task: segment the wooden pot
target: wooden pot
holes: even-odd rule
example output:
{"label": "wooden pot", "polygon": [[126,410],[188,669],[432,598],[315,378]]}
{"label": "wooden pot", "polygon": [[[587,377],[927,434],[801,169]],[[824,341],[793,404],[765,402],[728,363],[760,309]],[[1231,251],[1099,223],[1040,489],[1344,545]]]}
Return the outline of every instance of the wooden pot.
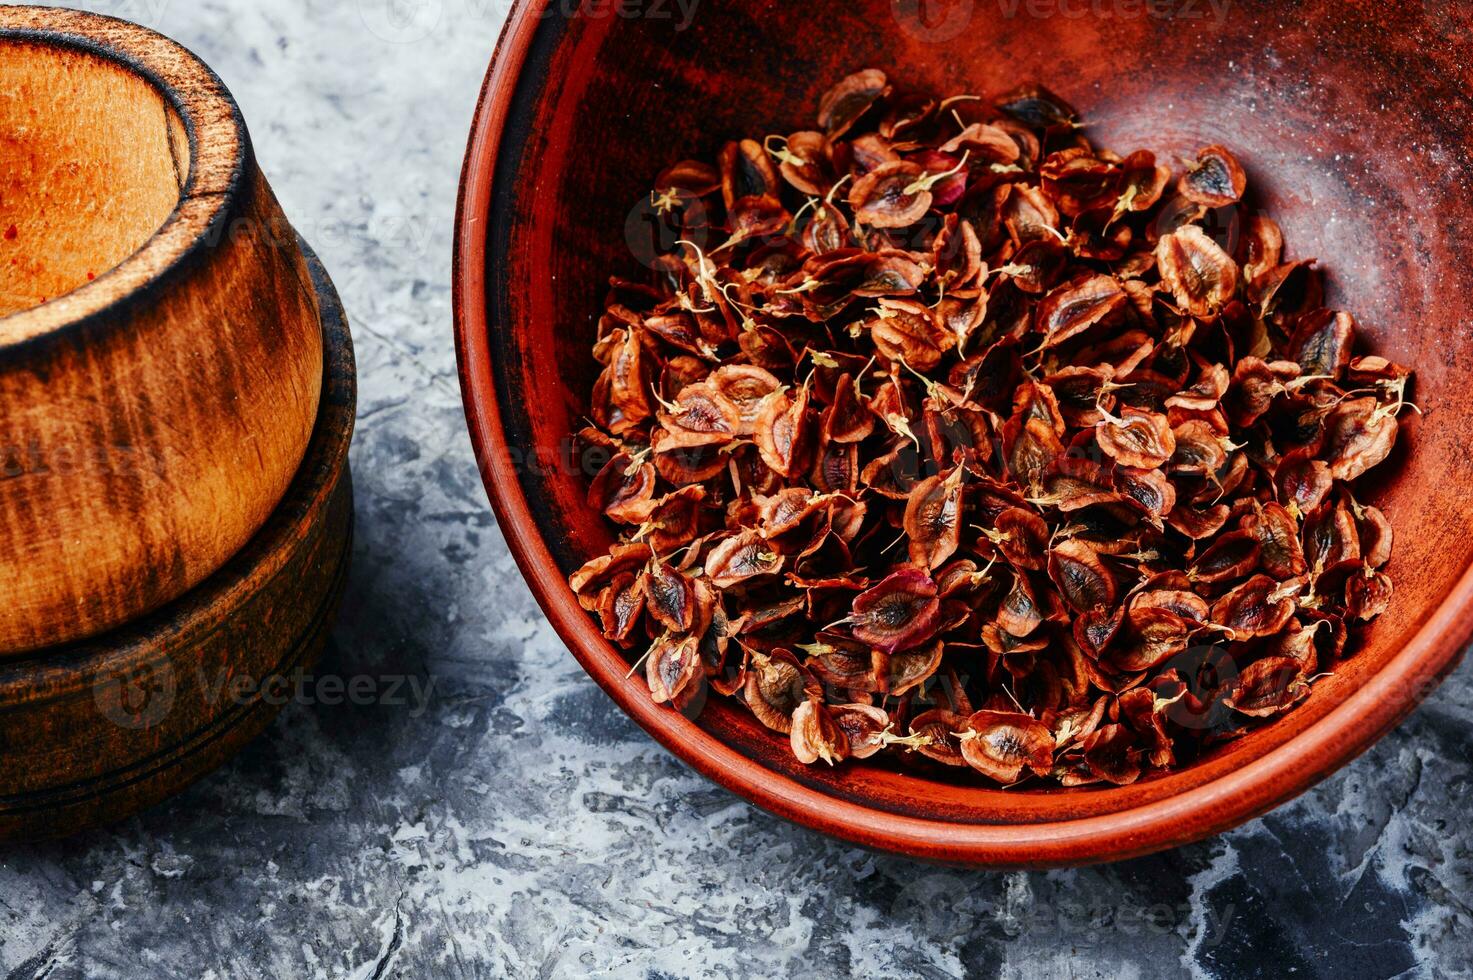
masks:
{"label": "wooden pot", "polygon": [[217,77],[188,51],[151,31],[110,18],[52,8],[0,7],[0,483],[0,658],[95,635],[163,606],[205,580],[246,544],[277,507],[302,462],[317,415],[324,366],[319,301],[302,251],[257,165],[239,110]]}
{"label": "wooden pot", "polygon": [[[1009,17],[997,4],[738,0],[634,17],[596,16],[543,0],[515,3],[488,76],[466,159],[457,242],[456,315],[461,377],[473,442],[500,527],[547,616],[585,669],[635,721],[695,769],[769,811],[853,842],[930,859],[990,867],[1069,865],[1129,857],[1199,839],[1269,810],[1341,767],[1407,714],[1457,661],[1473,630],[1473,455],[1467,447],[1473,428],[1473,276],[1462,229],[1471,223],[1473,116],[1464,82],[1473,53],[1473,8],[1306,0],[1288,18],[1279,0],[1238,0],[1212,16],[1159,16],[1148,3],[1091,13],[1086,3]],[[569,433],[581,426],[597,366],[589,354],[610,275],[649,275],[637,251],[654,179],[664,166],[686,157],[713,159],[726,139],[813,128],[820,95],[846,73],[873,65],[904,85],[932,92],[996,95],[1024,81],[1043,82],[1077,105],[1102,146],[1172,156],[1227,142],[1248,168],[1256,200],[1277,219],[1295,256],[1317,256],[1330,272],[1328,303],[1354,312],[1368,347],[1418,371],[1416,400],[1427,416],[1403,426],[1397,463],[1368,493],[1396,526],[1395,603],[1365,634],[1363,647],[1292,712],[1188,767],[1122,787],[990,789],[967,772],[930,773],[888,767],[882,758],[832,767],[799,765],[788,744],[731,703],[714,697],[696,722],[651,701],[643,680],[576,603],[564,576],[607,547],[609,527],[585,502],[590,475],[568,460]]]}
{"label": "wooden pot", "polygon": [[353,518],[351,482],[347,456],[356,403],[353,351],[347,323],[329,278],[309,251],[307,269],[322,316],[321,334],[327,355],[320,406],[304,460],[278,507],[248,544],[194,590],[148,616],[107,634],[0,664],[0,841],[55,837],[120,819],[176,792],[222,763],[268,724],[291,694],[296,673],[311,669],[326,642],[346,579]]}

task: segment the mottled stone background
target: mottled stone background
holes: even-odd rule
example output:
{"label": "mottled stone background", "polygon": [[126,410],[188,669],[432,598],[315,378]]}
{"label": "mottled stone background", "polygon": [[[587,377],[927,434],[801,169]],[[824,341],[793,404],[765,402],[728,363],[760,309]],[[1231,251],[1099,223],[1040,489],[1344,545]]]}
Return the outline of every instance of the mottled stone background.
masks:
{"label": "mottled stone background", "polygon": [[322,670],[348,676],[413,676],[424,699],[401,687],[395,705],[295,705],[237,760],[178,799],[113,829],[42,847],[0,849],[0,970],[12,978],[206,978],[571,976],[1028,977],[1371,977],[1473,975],[1473,860],[1469,827],[1473,664],[1465,665],[1413,718],[1348,769],[1292,805],[1221,838],[1152,858],[1078,872],[987,874],[954,872],[843,847],[763,814],[688,772],[624,718],[563,650],[522,583],[486,503],[463,424],[451,339],[451,228],[458,170],[478,88],[506,10],[501,0],[102,0],[81,5],[147,23],[185,42],[215,67],[243,105],[263,165],[289,214],[332,270],[352,320],[360,364],[361,408],[354,454],[359,539],[346,610]]}

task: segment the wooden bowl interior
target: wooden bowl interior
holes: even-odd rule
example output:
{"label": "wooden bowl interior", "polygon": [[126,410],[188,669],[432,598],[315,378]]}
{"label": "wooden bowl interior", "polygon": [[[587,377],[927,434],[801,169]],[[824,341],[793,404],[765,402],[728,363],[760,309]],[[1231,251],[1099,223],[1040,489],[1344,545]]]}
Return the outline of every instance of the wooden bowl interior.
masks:
{"label": "wooden bowl interior", "polygon": [[[1238,152],[1250,172],[1251,202],[1281,222],[1290,256],[1316,256],[1327,273],[1328,302],[1358,316],[1362,346],[1417,368],[1416,398],[1427,418],[1409,416],[1387,478],[1364,488],[1364,495],[1388,511],[1396,530],[1395,603],[1361,638],[1362,650],[1292,714],[1184,770],[1129,787],[998,791],[979,787],[967,772],[896,770],[873,764],[807,768],[792,761],[785,741],[713,697],[698,724],[761,765],[836,796],[899,813],[966,822],[1037,822],[1113,812],[1163,799],[1238,769],[1302,733],[1380,669],[1438,607],[1473,559],[1470,434],[1473,430],[1473,333],[1467,327],[1473,276],[1457,238],[1470,223],[1469,101],[1453,89],[1469,26],[1465,10],[1432,17],[1414,6],[1306,2],[1288,19],[1275,0],[1243,0],[1201,18],[1000,15],[994,4],[952,4],[973,11],[964,29],[950,36],[944,17],[923,25],[886,0],[807,3],[751,1],[700,5],[686,30],[678,18],[550,17],[540,28],[518,80],[498,159],[489,236],[488,296],[491,356],[507,443],[518,460],[518,477],[541,536],[565,573],[605,548],[609,529],[583,502],[588,478],[569,458],[569,433],[580,426],[595,373],[589,350],[609,274],[639,275],[642,214],[654,176],[665,164],[690,155],[710,160],[727,139],[812,128],[819,94],[849,70],[880,66],[901,84],[946,93],[995,94],[1023,80],[1041,80],[1080,106],[1097,142],[1123,153],[1143,147],[1171,157],[1220,141]],[[607,663],[589,667],[612,691],[623,683]],[[1344,762],[1330,747],[1324,771]]]}
{"label": "wooden bowl interior", "polygon": [[189,171],[189,146],[184,124],[174,108],[151,82],[111,59],[85,50],[28,41],[0,42],[0,153],[6,164],[0,171],[0,317],[39,305],[102,275],[133,253],[164,224],[177,205]]}

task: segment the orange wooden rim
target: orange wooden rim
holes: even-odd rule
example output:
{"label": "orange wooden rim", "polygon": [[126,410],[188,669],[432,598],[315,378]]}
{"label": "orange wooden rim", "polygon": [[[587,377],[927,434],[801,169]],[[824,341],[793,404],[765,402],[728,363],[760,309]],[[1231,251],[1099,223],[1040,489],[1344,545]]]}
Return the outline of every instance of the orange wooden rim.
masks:
{"label": "orange wooden rim", "polygon": [[26,6],[0,6],[0,38],[74,48],[118,63],[154,85],[179,114],[190,143],[190,168],[178,205],[164,224],[134,253],[90,282],[43,304],[5,317],[0,325],[0,349],[15,348],[137,301],[141,292],[206,245],[241,196],[250,148],[241,111],[212,70],[178,43],[146,28],[110,16],[82,11]]}

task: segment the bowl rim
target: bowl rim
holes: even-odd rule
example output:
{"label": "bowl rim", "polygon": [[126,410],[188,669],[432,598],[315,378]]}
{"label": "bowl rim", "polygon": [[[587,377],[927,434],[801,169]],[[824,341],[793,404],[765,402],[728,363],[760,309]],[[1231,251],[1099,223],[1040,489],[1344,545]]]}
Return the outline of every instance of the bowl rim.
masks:
{"label": "bowl rim", "polygon": [[214,243],[238,204],[252,148],[241,110],[218,76],[192,52],[166,36],[132,22],[106,15],[62,8],[0,5],[0,44],[29,43],[82,52],[118,65],[151,85],[173,108],[185,128],[190,154],[189,169],[172,212],[141,246],[112,268],[67,293],[0,318],[0,357],[19,356],[29,345],[81,329],[87,324],[117,318],[133,303],[146,302],[147,288]]}
{"label": "bowl rim", "polygon": [[499,524],[513,556],[550,623],[585,670],[636,723],[695,771],[769,812],[850,843],[934,861],[989,868],[1040,868],[1082,865],[1139,856],[1202,839],[1247,821],[1303,792],[1364,751],[1410,713],[1459,660],[1473,632],[1473,564],[1464,569],[1456,584],[1414,635],[1376,674],[1301,733],[1232,772],[1176,795],[1112,813],[1070,820],[1021,824],[971,824],[899,815],[828,795],[752,761],[677,712],[653,703],[641,684],[626,675],[627,663],[603,640],[577,602],[541,536],[520,483],[501,418],[490,351],[487,294],[488,236],[497,163],[506,123],[534,37],[548,16],[550,0],[516,0],[504,25],[478,101],[464,163],[457,209],[453,262],[453,300],[457,361],[467,422],[480,473]]}

